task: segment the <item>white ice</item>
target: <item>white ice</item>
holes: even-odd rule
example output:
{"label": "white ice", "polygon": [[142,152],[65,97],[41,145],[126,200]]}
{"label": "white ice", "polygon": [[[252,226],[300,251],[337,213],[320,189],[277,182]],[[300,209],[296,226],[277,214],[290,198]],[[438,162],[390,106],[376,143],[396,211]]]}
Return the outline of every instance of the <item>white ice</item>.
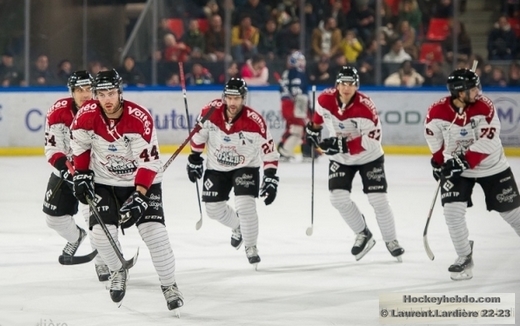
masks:
{"label": "white ice", "polygon": [[[135,229],[120,237],[126,256],[130,257],[140,247],[140,256],[136,266],[131,269],[125,298],[120,309],[112,302],[104,285],[97,281],[93,263],[71,266],[61,266],[57,259],[66,241],[46,226],[41,207],[50,168],[43,157],[0,157],[0,325],[78,326],[97,325],[300,325],[379,325],[379,294],[384,293],[425,293],[448,294],[520,293],[520,239],[496,212],[486,212],[481,187],[476,186],[473,197],[475,206],[467,211],[470,236],[475,242],[473,280],[457,282],[451,281],[447,269],[456,257],[442,214],[440,202],[436,205],[429,231],[429,241],[436,258],[430,262],[423,248],[423,229],[436,186],[431,174],[428,156],[386,156],[386,171],[389,187],[389,197],[396,219],[398,239],[406,250],[402,264],[390,256],[384,244],[371,207],[362,191],[359,175],[354,184],[353,197],[364,214],[377,242],[374,248],[358,263],[350,253],[354,235],[329,202],[327,187],[327,159],[321,158],[315,163],[314,232],[312,236],[305,235],[311,219],[311,163],[281,164],[279,168],[280,183],[278,196],[272,206],[266,206],[258,199],[260,230],[258,246],[262,260],[256,272],[247,261],[243,246],[238,252],[229,245],[231,230],[205,216],[202,228],[198,232],[194,228],[199,216],[195,187],[185,176],[186,156],[180,155],[165,173],[163,185],[167,226],[176,258],[176,272],[177,282],[186,300],[179,320],[167,308],[148,251]],[[514,174],[520,179],[520,158],[509,158]],[[88,240],[80,247],[78,254],[86,254],[90,248]],[[78,215],[77,224],[85,226],[83,219]],[[520,311],[520,298],[516,299],[516,311]]]}

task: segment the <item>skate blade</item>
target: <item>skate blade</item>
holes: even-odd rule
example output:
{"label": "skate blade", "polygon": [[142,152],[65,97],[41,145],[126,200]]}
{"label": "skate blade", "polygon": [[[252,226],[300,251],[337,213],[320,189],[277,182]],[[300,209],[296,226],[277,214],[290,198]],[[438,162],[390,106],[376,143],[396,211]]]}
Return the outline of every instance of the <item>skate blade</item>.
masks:
{"label": "skate blade", "polygon": [[356,260],[357,261],[358,261],[364,257],[374,246],[376,242],[372,237],[367,243],[363,251],[358,254],[355,256]]}
{"label": "skate blade", "polygon": [[255,271],[258,271],[258,263],[255,263],[251,264],[254,268]]}
{"label": "skate blade", "polygon": [[399,263],[402,263],[403,262],[402,257],[402,255],[398,256],[395,257]]}
{"label": "skate blade", "polygon": [[455,281],[460,281],[469,280],[473,278],[472,269],[467,269],[467,267],[464,271],[460,272],[451,272],[450,278]]}
{"label": "skate blade", "polygon": [[239,250],[241,247],[243,243],[243,241],[241,241],[239,245],[235,247],[233,247],[237,250]]}
{"label": "skate blade", "polygon": [[176,318],[180,318],[181,314],[180,316],[180,308],[175,308],[177,309],[173,309],[172,311],[174,315]]}
{"label": "skate blade", "polygon": [[116,308],[120,308],[122,306],[123,300],[119,301],[121,302],[114,302],[114,304],[118,307]]}

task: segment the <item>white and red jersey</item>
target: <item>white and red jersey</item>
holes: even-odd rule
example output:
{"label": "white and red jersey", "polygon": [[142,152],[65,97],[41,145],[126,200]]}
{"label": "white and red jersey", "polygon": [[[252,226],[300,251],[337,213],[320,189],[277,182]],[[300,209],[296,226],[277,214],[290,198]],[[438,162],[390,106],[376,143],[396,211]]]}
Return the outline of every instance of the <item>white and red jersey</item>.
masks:
{"label": "white and red jersey", "polygon": [[499,135],[502,128],[494,106],[491,100],[484,96],[478,96],[475,103],[469,105],[462,114],[457,114],[451,103],[451,99],[449,96],[441,99],[430,106],[425,121],[425,137],[435,162],[441,164],[453,157],[453,154],[464,155],[470,167],[461,174],[465,177],[485,177],[501,172],[509,166],[505,156]]}
{"label": "white and red jersey", "polygon": [[377,113],[375,105],[369,97],[359,92],[355,93],[350,103],[343,105],[340,103],[337,89],[330,88],[323,91],[319,96],[317,100],[316,110],[312,120],[316,124],[326,126],[331,137],[341,137],[347,139],[348,153],[343,153],[331,155],[330,159],[342,164],[349,165],[359,165],[368,163],[373,161],[380,157],[384,154],[381,144],[381,138],[382,134],[381,123]]}
{"label": "white and red jersey", "polygon": [[75,169],[80,170],[93,170],[95,174],[95,182],[106,185],[126,187],[126,186],[141,185],[148,189],[150,185],[162,181],[162,164],[160,158],[159,146],[152,116],[148,110],[141,106],[132,102],[124,100],[122,104],[122,115],[116,120],[107,118],[97,100],[90,100],[83,105],[77,115],[71,127],[72,133],[71,147],[73,151]]}
{"label": "white and red jersey", "polygon": [[191,148],[193,152],[202,152],[206,146],[207,152],[207,161],[206,168],[219,171],[229,171],[245,167],[263,167],[263,169],[273,168],[277,169],[279,156],[270,133],[262,116],[251,108],[244,105],[239,114],[229,123],[225,115],[226,106],[222,100],[218,99],[213,101],[202,109],[200,117],[205,116],[212,106],[216,106],[209,119],[205,121],[201,129],[195,134],[191,140]]}
{"label": "white and red jersey", "polygon": [[56,161],[61,157],[72,157],[72,151],[70,145],[70,127],[74,118],[75,114],[77,110],[73,98],[69,97],[70,98],[63,98],[56,101],[53,106],[51,106],[47,113],[45,129],[45,144],[44,148],[46,158],[51,165],[54,166]]}

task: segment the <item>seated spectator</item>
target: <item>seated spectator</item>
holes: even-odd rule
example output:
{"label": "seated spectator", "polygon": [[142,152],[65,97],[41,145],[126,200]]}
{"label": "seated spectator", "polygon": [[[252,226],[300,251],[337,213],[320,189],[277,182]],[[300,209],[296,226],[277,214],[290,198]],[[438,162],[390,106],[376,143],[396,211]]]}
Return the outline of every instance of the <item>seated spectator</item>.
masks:
{"label": "seated spectator", "polygon": [[127,86],[138,86],[140,87],[145,86],[146,82],[144,75],[135,65],[135,59],[131,56],[125,56],[122,66],[116,69],[123,81],[123,84]]}
{"label": "seated spectator", "polygon": [[186,85],[196,86],[201,85],[208,85],[213,83],[213,78],[211,74],[208,69],[204,68],[200,63],[197,63],[193,64],[191,72],[186,75]]}
{"label": "seated spectator", "polygon": [[332,17],[328,17],[325,21],[320,22],[319,26],[314,29],[312,33],[311,40],[311,44],[312,54],[316,62],[323,57],[331,58],[341,53],[341,41],[342,39],[341,30],[338,29],[336,25],[336,20]]}
{"label": "seated spectator", "polygon": [[503,69],[496,66],[492,68],[491,77],[489,81],[488,82],[487,86],[494,87],[506,87],[507,85],[507,81]]}
{"label": "seated spectator", "polygon": [[96,60],[93,60],[88,63],[88,69],[92,76],[94,76],[101,71],[107,71],[108,69],[108,67],[104,66],[100,61]]}
{"label": "seated spectator", "polygon": [[164,46],[165,44],[163,55],[163,60],[166,62],[186,62],[189,56],[191,50],[188,46],[181,42],[177,42],[174,34],[166,34],[164,37]]}
{"label": "seated spectator", "polygon": [[[225,42],[226,38],[224,32],[221,15],[215,14],[211,16],[209,22],[209,26],[208,30],[205,34],[206,54],[209,60],[214,62],[217,61],[222,61],[226,58],[225,47]],[[231,59],[228,54],[227,59]]]}
{"label": "seated spectator", "polygon": [[368,1],[358,1],[358,8],[355,14],[356,23],[356,27],[358,32],[358,36],[359,36],[363,43],[367,43],[373,35],[375,28],[375,19],[376,19],[374,10],[368,5]]}
{"label": "seated spectator", "polygon": [[241,69],[241,76],[248,85],[255,86],[263,86],[268,85],[269,71],[266,65],[265,59],[262,55],[256,54],[252,58],[247,60]]}
{"label": "seated spectator", "polygon": [[241,75],[238,67],[238,63],[234,61],[229,64],[227,71],[228,76],[227,78],[225,73],[224,73],[219,76],[217,82],[219,84],[224,84],[231,78],[241,78]]}
{"label": "seated spectator", "polygon": [[509,67],[508,79],[508,83],[507,86],[512,87],[520,87],[520,64],[516,62],[513,62]]}
{"label": "seated spectator", "polygon": [[322,57],[315,66],[314,65],[310,72],[309,77],[311,84],[318,85],[325,85],[329,86],[335,84],[335,73],[330,66],[330,61],[327,57]]}
{"label": "seated spectator", "polygon": [[401,64],[401,68],[396,72],[390,75],[385,79],[384,84],[386,86],[399,86],[410,87],[421,86],[424,82],[424,77],[417,72],[412,66],[411,60],[406,60]]}
{"label": "seated spectator", "polygon": [[166,79],[165,84],[167,86],[173,87],[177,86],[181,86],[180,83],[180,79],[179,74],[175,73],[171,73]]}
{"label": "seated spectator", "polygon": [[342,53],[345,57],[347,61],[347,63],[351,64],[356,62],[359,56],[363,50],[363,46],[361,42],[357,39],[355,30],[351,29],[346,31],[345,36],[342,40],[340,46]]}
{"label": "seated spectator", "polygon": [[23,74],[15,68],[14,64],[14,60],[13,53],[7,51],[2,54],[0,66],[0,84],[2,87],[19,86],[25,86],[26,82],[23,79]]}
{"label": "seated spectator", "polygon": [[57,82],[61,84],[66,85],[70,76],[71,76],[72,72],[72,66],[71,62],[67,59],[63,59],[57,66],[58,70],[56,76]]}
{"label": "seated spectator", "polygon": [[169,34],[173,34],[173,32],[170,28],[169,26],[169,22],[168,18],[164,18],[162,19],[161,19],[160,23],[157,29],[157,42],[159,50],[162,51],[164,50],[164,39],[165,35]]}
{"label": "seated spectator", "polygon": [[427,66],[425,73],[425,79],[423,85],[424,86],[445,86],[447,78],[446,74],[444,72],[440,63],[438,62],[432,61],[429,66]]}
{"label": "seated spectator", "polygon": [[278,49],[279,53],[278,52],[279,57],[283,58],[288,57],[292,52],[300,50],[300,39],[301,25],[298,19],[294,19],[289,23],[288,28],[284,30],[279,33],[279,39],[277,43],[279,45]]}
{"label": "seated spectator", "polygon": [[406,53],[408,53],[415,60],[418,56],[418,49],[416,44],[417,40],[416,33],[415,29],[411,27],[408,21],[403,20],[399,23],[398,32],[398,36],[403,43],[403,47]]}
{"label": "seated spectator", "polygon": [[269,19],[266,23],[264,28],[260,33],[258,48],[258,53],[264,55],[267,59],[271,61],[275,59],[277,55],[278,51],[278,47],[277,43],[279,39],[276,21],[273,19]]}
{"label": "seated spectator", "polygon": [[439,18],[449,18],[453,17],[453,13],[454,11],[453,6],[453,0],[436,0],[437,4],[433,6],[433,13],[432,17]]}
{"label": "seated spectator", "polygon": [[487,43],[488,53],[488,60],[513,60],[516,56],[516,35],[512,30],[506,16],[500,16],[498,21],[495,25],[494,29],[489,34]]}
{"label": "seated spectator", "polygon": [[56,79],[54,74],[50,71],[48,58],[45,54],[40,54],[37,58],[31,72],[30,77],[30,83],[29,81],[30,86],[44,86],[57,85]]}
{"label": "seated spectator", "polygon": [[400,7],[398,16],[398,20],[402,22],[403,21],[408,21],[410,26],[416,33],[420,31],[422,20],[422,14],[419,7],[417,0],[402,0],[399,5]]}
{"label": "seated spectator", "polygon": [[263,3],[259,0],[247,0],[244,5],[238,8],[238,12],[239,12],[243,15],[248,15],[251,19],[251,24],[256,27],[260,28],[264,26],[269,17],[269,13],[267,9]]}
{"label": "seated spectator", "polygon": [[185,45],[191,49],[190,57],[191,55],[192,57],[195,51],[195,57],[201,57],[204,52],[206,47],[205,42],[205,38],[204,34],[200,31],[199,27],[199,23],[197,19],[191,19],[189,22],[189,26],[187,31],[183,35],[181,40]]}
{"label": "seated spectator", "polygon": [[453,46],[455,36],[457,40],[457,56],[455,59],[459,61],[461,60],[469,62],[469,59],[472,54],[472,46],[470,37],[466,30],[463,22],[452,22],[450,29],[450,32],[447,37],[442,43],[443,55],[447,63],[450,64],[454,61],[454,50]]}
{"label": "seated spectator", "polygon": [[[349,26],[347,21],[347,17],[346,15],[350,9],[346,10],[343,7],[343,1],[341,0],[332,0],[332,4],[324,11],[324,17],[332,17],[336,20],[337,24],[337,27],[342,31],[343,31],[347,30]],[[347,1],[348,5],[350,5],[350,1]]]}
{"label": "seated spectator", "polygon": [[246,15],[241,17],[239,25],[233,27],[231,31],[231,44],[233,56],[234,59],[239,62],[245,62],[246,58],[249,58],[253,55],[257,53],[257,46],[259,42],[259,31],[257,27],[252,26],[250,17]]}
{"label": "seated spectator", "polygon": [[375,85],[375,73],[373,67],[368,61],[362,60],[359,64],[358,75],[359,73],[360,83],[362,85],[366,85],[371,86]]}
{"label": "seated spectator", "polygon": [[412,57],[407,53],[404,51],[402,40],[398,39],[396,39],[391,43],[391,47],[389,52],[385,54],[383,58],[383,62],[388,63],[401,63],[407,60],[412,60]]}

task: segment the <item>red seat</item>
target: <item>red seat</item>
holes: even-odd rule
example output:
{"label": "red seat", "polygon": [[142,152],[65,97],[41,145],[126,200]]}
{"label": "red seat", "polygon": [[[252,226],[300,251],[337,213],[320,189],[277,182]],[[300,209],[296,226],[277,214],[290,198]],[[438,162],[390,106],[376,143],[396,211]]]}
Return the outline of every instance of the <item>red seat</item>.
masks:
{"label": "red seat", "polygon": [[207,29],[208,31],[209,25],[208,20],[204,18],[200,18],[199,20],[198,18],[199,29],[201,32],[202,33],[206,33]]}
{"label": "red seat", "polygon": [[421,46],[420,50],[419,61],[427,64],[431,62],[437,62],[442,63],[443,59],[443,52],[440,43],[434,42],[424,42]]}
{"label": "red seat", "polygon": [[184,28],[183,19],[173,18],[172,19],[168,19],[168,26],[173,33],[177,40],[177,41],[183,36],[184,32]]}
{"label": "red seat", "polygon": [[445,39],[448,35],[450,31],[450,21],[449,19],[439,18],[432,18],[430,21],[427,34],[426,37],[428,40],[435,41],[441,41]]}
{"label": "red seat", "polygon": [[515,32],[516,36],[519,37],[520,37],[520,20],[509,16],[508,21],[511,26],[512,31]]}
{"label": "red seat", "polygon": [[390,9],[393,16],[398,16],[399,12],[399,10],[400,0],[385,0],[385,2]]}

